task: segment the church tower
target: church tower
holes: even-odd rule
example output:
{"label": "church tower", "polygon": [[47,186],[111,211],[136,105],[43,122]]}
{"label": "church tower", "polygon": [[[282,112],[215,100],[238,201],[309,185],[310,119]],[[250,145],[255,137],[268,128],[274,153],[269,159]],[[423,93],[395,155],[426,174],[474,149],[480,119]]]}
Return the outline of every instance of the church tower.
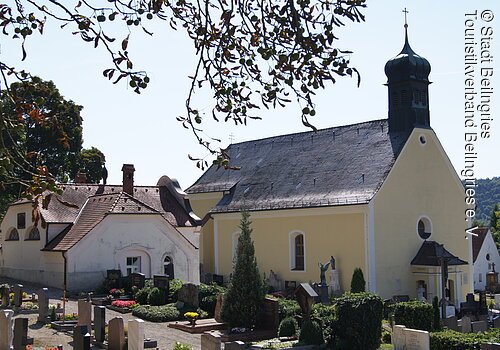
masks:
{"label": "church tower", "polygon": [[388,98],[389,102],[388,111],[389,132],[410,131],[415,127],[425,127],[430,128],[428,89],[429,82],[428,77],[431,70],[429,62],[424,58],[415,53],[409,45],[408,36],[408,26],[405,22],[405,41],[404,46],[400,54],[388,61],[385,66],[385,73],[388,79],[387,83],[388,89]]}

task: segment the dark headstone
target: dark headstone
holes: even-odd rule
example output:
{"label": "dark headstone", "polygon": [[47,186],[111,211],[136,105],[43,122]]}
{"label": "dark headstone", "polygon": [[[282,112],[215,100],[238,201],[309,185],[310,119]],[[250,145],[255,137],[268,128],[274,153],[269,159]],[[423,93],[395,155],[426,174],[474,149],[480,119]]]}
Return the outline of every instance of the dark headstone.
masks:
{"label": "dark headstone", "polygon": [[409,295],[394,295],[392,298],[392,299],[395,303],[404,302],[409,302],[410,300],[410,299]]}
{"label": "dark headstone", "polygon": [[105,326],[106,328],[105,314],[106,308],[103,306],[95,306],[94,309],[94,333],[95,341],[99,343],[104,343],[105,339]]}
{"label": "dark headstone", "polygon": [[262,305],[261,321],[260,323],[265,330],[270,330],[277,331],[279,324],[279,304],[277,300],[273,299],[265,298]]}
{"label": "dark headstone", "polygon": [[154,275],[153,278],[153,283],[155,287],[165,290],[168,292],[169,288],[169,276],[167,275]]}
{"label": "dark headstone", "polygon": [[487,304],[486,293],[485,291],[481,291],[479,294],[479,312],[481,315],[488,314],[488,309]]}
{"label": "dark headstone", "polygon": [[500,328],[500,316],[499,316],[493,319],[493,327],[496,328]]}
{"label": "dark headstone", "polygon": [[10,295],[9,297],[10,292],[10,288],[6,287],[2,287],[1,294],[2,292],[2,307],[6,307],[9,306],[10,302]]}
{"label": "dark headstone", "polygon": [[133,273],[128,276],[129,280],[130,286],[135,286],[140,289],[144,288],[145,284],[145,275],[141,273]]}
{"label": "dark headstone", "polygon": [[224,280],[222,275],[213,274],[212,277],[213,282],[219,285],[219,286],[223,286]]}
{"label": "dark headstone", "polygon": [[23,285],[19,284],[15,284],[13,288],[14,294],[14,298],[13,305],[17,307],[20,307],[22,303]]}
{"label": "dark headstone", "polygon": [[113,269],[111,270],[107,270],[107,280],[110,287],[111,288],[120,288],[120,281],[122,277],[121,270],[117,269]]}
{"label": "dark headstone", "polygon": [[216,322],[223,322],[221,314],[224,303],[224,293],[220,293],[217,295],[216,304],[214,315],[214,318]]}
{"label": "dark headstone", "polygon": [[25,350],[27,345],[33,344],[33,339],[28,337],[28,318],[16,318],[14,321],[14,335],[13,342],[14,350]]}
{"label": "dark headstone", "polygon": [[224,345],[224,349],[227,350],[244,350],[246,347],[244,342],[240,341],[234,341],[232,342],[226,342]]}
{"label": "dark headstone", "polygon": [[187,283],[183,284],[178,293],[178,301],[182,301],[185,305],[195,307],[197,308],[199,306],[198,293],[198,286],[192,283]]}
{"label": "dark headstone", "polygon": [[74,328],[73,335],[73,349],[76,350],[90,350],[91,340],[91,336],[89,332],[89,328],[85,325],[81,325],[83,326],[77,326]]}
{"label": "dark headstone", "polygon": [[500,343],[484,343],[483,345],[482,343],[480,349],[483,350],[500,350]]}
{"label": "dark headstone", "polygon": [[443,324],[449,329],[456,331],[459,331],[458,326],[458,321],[455,315],[442,320]]}

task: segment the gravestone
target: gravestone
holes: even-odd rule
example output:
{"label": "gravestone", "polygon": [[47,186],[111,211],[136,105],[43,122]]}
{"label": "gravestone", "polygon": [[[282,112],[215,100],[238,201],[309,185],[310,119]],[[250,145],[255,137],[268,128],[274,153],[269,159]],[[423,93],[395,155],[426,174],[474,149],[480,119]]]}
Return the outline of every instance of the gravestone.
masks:
{"label": "gravestone", "polygon": [[488,327],[488,326],[486,321],[477,321],[475,322],[471,322],[471,328],[473,333],[483,332],[487,331]]}
{"label": "gravestone", "polygon": [[48,288],[42,288],[37,291],[38,298],[38,305],[39,307],[38,312],[38,316],[37,321],[40,322],[45,322],[47,317],[49,314],[49,303]]}
{"label": "gravestone", "polygon": [[92,316],[91,312],[92,310],[92,306],[91,301],[83,300],[85,299],[81,299],[79,300],[78,301],[78,320],[77,325],[80,326],[87,326],[89,330],[90,329],[91,329],[92,320]]}
{"label": "gravestone", "polygon": [[120,280],[122,277],[121,270],[117,269],[113,269],[111,270],[107,270],[107,280],[110,288],[120,288]]}
{"label": "gravestone", "polygon": [[86,325],[82,325],[78,326],[78,325],[74,328],[73,335],[73,349],[76,350],[90,350],[91,342],[90,328]]}
{"label": "gravestone", "polygon": [[14,298],[13,305],[16,307],[20,307],[22,303],[23,285],[19,284],[17,284],[13,286]]}
{"label": "gravestone", "polygon": [[486,293],[485,291],[480,291],[479,294],[479,313],[482,315],[487,314],[488,312],[487,302]]}
{"label": "gravestone", "polygon": [[483,350],[500,350],[500,343],[484,343],[483,345],[482,343],[480,349]]}
{"label": "gravestone", "polygon": [[135,286],[140,289],[144,288],[145,284],[145,274],[141,273],[131,273],[128,277],[130,285],[131,286]]}
{"label": "gravestone", "polygon": [[153,281],[154,287],[165,290],[168,292],[169,288],[169,277],[166,275],[154,275],[153,277]]}
{"label": "gravestone", "polygon": [[101,344],[104,343],[105,339],[105,326],[106,328],[105,314],[106,308],[103,306],[94,306],[94,337],[96,342]]}
{"label": "gravestone", "polygon": [[223,322],[221,315],[223,306],[224,304],[224,293],[221,293],[217,295],[216,304],[214,315],[214,320],[215,318],[216,322]]}
{"label": "gravestone", "polygon": [[500,294],[495,294],[494,297],[495,305],[496,307],[500,307]]}
{"label": "gravestone", "polygon": [[282,290],[282,281],[278,276],[273,270],[270,270],[269,276],[267,279],[267,283],[270,288],[272,288],[272,291],[278,291]]}
{"label": "gravestone", "polygon": [[224,345],[224,349],[227,350],[244,350],[246,347],[244,342],[240,341],[235,341],[233,342],[226,342]]}
{"label": "gravestone", "polygon": [[182,301],[185,305],[198,308],[197,307],[199,306],[198,293],[198,286],[192,283],[187,283],[183,284],[178,293],[178,301]]}
{"label": "gravestone", "polygon": [[467,316],[463,316],[461,320],[461,332],[464,333],[470,333],[472,330],[471,319],[470,317],[466,315]]}
{"label": "gravestone", "polygon": [[309,283],[301,283],[297,288],[295,292],[296,297],[300,307],[301,307],[303,318],[309,318],[310,313],[312,310],[312,305],[314,304],[315,300],[318,296],[318,295],[314,290]]}
{"label": "gravestone", "polygon": [[261,321],[260,323],[265,330],[273,330],[277,332],[279,324],[279,304],[277,300],[268,298],[265,298],[262,305]]}
{"label": "gravestone", "polygon": [[445,319],[443,319],[443,323],[447,328],[455,331],[459,331],[458,322],[456,316],[452,316]]}
{"label": "gravestone", "polygon": [[0,310],[0,350],[10,350],[12,346],[13,338],[13,322],[12,318],[15,311],[9,310]]}
{"label": "gravestone", "polygon": [[496,328],[500,328],[500,316],[499,316],[493,319],[493,327]]}
{"label": "gravestone", "polygon": [[2,287],[2,301],[1,306],[4,307],[4,308],[9,306],[10,302],[10,295],[9,297],[10,292],[10,288],[4,287]]}
{"label": "gravestone", "polygon": [[454,306],[450,305],[449,305],[447,306],[446,307],[446,317],[448,317],[455,316],[456,312],[456,310]]}
{"label": "gravestone", "polygon": [[28,318],[16,318],[14,321],[13,342],[14,350],[25,350],[27,345],[33,345],[33,339],[28,337]]}
{"label": "gravestone", "polygon": [[430,337],[429,332],[425,331],[405,328],[404,330],[405,338],[405,350],[430,350]]}
{"label": "gravestone", "polygon": [[208,332],[201,334],[201,350],[221,350],[221,338],[219,334]]}
{"label": "gravestone", "polygon": [[404,332],[405,326],[403,325],[395,325],[393,328],[393,333],[391,339],[392,344],[394,348],[394,350],[404,350],[405,348],[405,337]]}
{"label": "gravestone", "polygon": [[128,320],[128,350],[144,350],[144,320],[138,319]]}
{"label": "gravestone", "polygon": [[109,321],[108,330],[108,350],[124,350],[125,344],[124,322],[122,317],[115,317]]}
{"label": "gravestone", "polygon": [[339,270],[330,270],[329,273],[329,291],[330,295],[341,295],[342,293],[340,285],[340,281]]}
{"label": "gravestone", "polygon": [[212,277],[213,282],[219,285],[219,286],[223,286],[224,284],[224,280],[223,275],[213,274]]}

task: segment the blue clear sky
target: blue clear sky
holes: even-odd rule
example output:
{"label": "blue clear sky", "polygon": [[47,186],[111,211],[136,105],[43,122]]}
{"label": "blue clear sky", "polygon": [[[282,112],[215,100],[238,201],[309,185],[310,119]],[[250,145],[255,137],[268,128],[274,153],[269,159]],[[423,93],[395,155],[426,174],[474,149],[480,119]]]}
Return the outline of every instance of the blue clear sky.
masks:
{"label": "blue clear sky", "polygon": [[[93,49],[93,45],[84,43],[67,29],[61,30],[58,25],[48,22],[43,38],[27,42],[28,58],[20,64],[21,50],[18,43],[1,36],[1,59],[11,64],[16,64],[47,80],[53,80],[64,96],[83,106],[85,147],[95,146],[105,152],[109,174],[108,183],[121,183],[121,164],[135,163],[137,184],[155,184],[162,174],[177,178],[184,189],[192,184],[202,173],[186,155],[207,157],[210,163],[212,157],[198,146],[193,136],[174,119],[184,113],[184,105],[189,83],[187,76],[193,73],[195,60],[192,45],[183,32],[173,32],[166,23],[155,25],[153,39],[139,32],[133,33],[129,49],[137,67],[145,68],[151,78],[151,84],[143,94],[137,95],[123,84],[113,85],[102,76],[102,70],[112,66],[103,49]],[[362,75],[362,86],[357,89],[355,79],[345,78],[318,94],[316,116],[310,119],[319,129],[387,117],[387,92],[384,68],[386,61],[399,53],[403,45],[404,35],[402,9],[407,6],[410,43],[415,52],[428,59],[432,67],[430,93],[431,124],[441,141],[456,170],[462,169],[464,161],[464,24],[466,13],[491,9],[497,17],[488,24],[478,19],[475,27],[493,26],[493,56],[500,58],[497,54],[500,43],[500,2],[496,0],[470,1],[392,0],[367,0],[366,23],[349,24],[339,32],[341,48],[352,50],[351,61]],[[235,142],[307,130],[300,122],[300,106],[293,104],[288,108],[261,112],[264,120],[252,122],[247,126],[211,122],[205,125],[206,133],[223,139],[222,146],[227,146],[232,132]],[[479,143],[476,173],[477,178],[500,176],[500,128],[499,119],[492,123],[492,139]],[[494,88],[497,92],[493,97],[494,114],[498,116],[500,93],[499,85],[500,65],[495,63]],[[209,115],[211,106],[210,95],[201,93],[198,97],[199,107]]]}

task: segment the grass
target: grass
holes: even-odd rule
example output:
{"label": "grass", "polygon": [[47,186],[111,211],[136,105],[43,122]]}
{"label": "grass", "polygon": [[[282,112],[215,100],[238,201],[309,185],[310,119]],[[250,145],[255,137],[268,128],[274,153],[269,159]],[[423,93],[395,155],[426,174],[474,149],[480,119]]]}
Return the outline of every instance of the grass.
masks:
{"label": "grass", "polygon": [[381,350],[393,350],[394,348],[392,344],[382,344],[380,348],[378,349]]}

